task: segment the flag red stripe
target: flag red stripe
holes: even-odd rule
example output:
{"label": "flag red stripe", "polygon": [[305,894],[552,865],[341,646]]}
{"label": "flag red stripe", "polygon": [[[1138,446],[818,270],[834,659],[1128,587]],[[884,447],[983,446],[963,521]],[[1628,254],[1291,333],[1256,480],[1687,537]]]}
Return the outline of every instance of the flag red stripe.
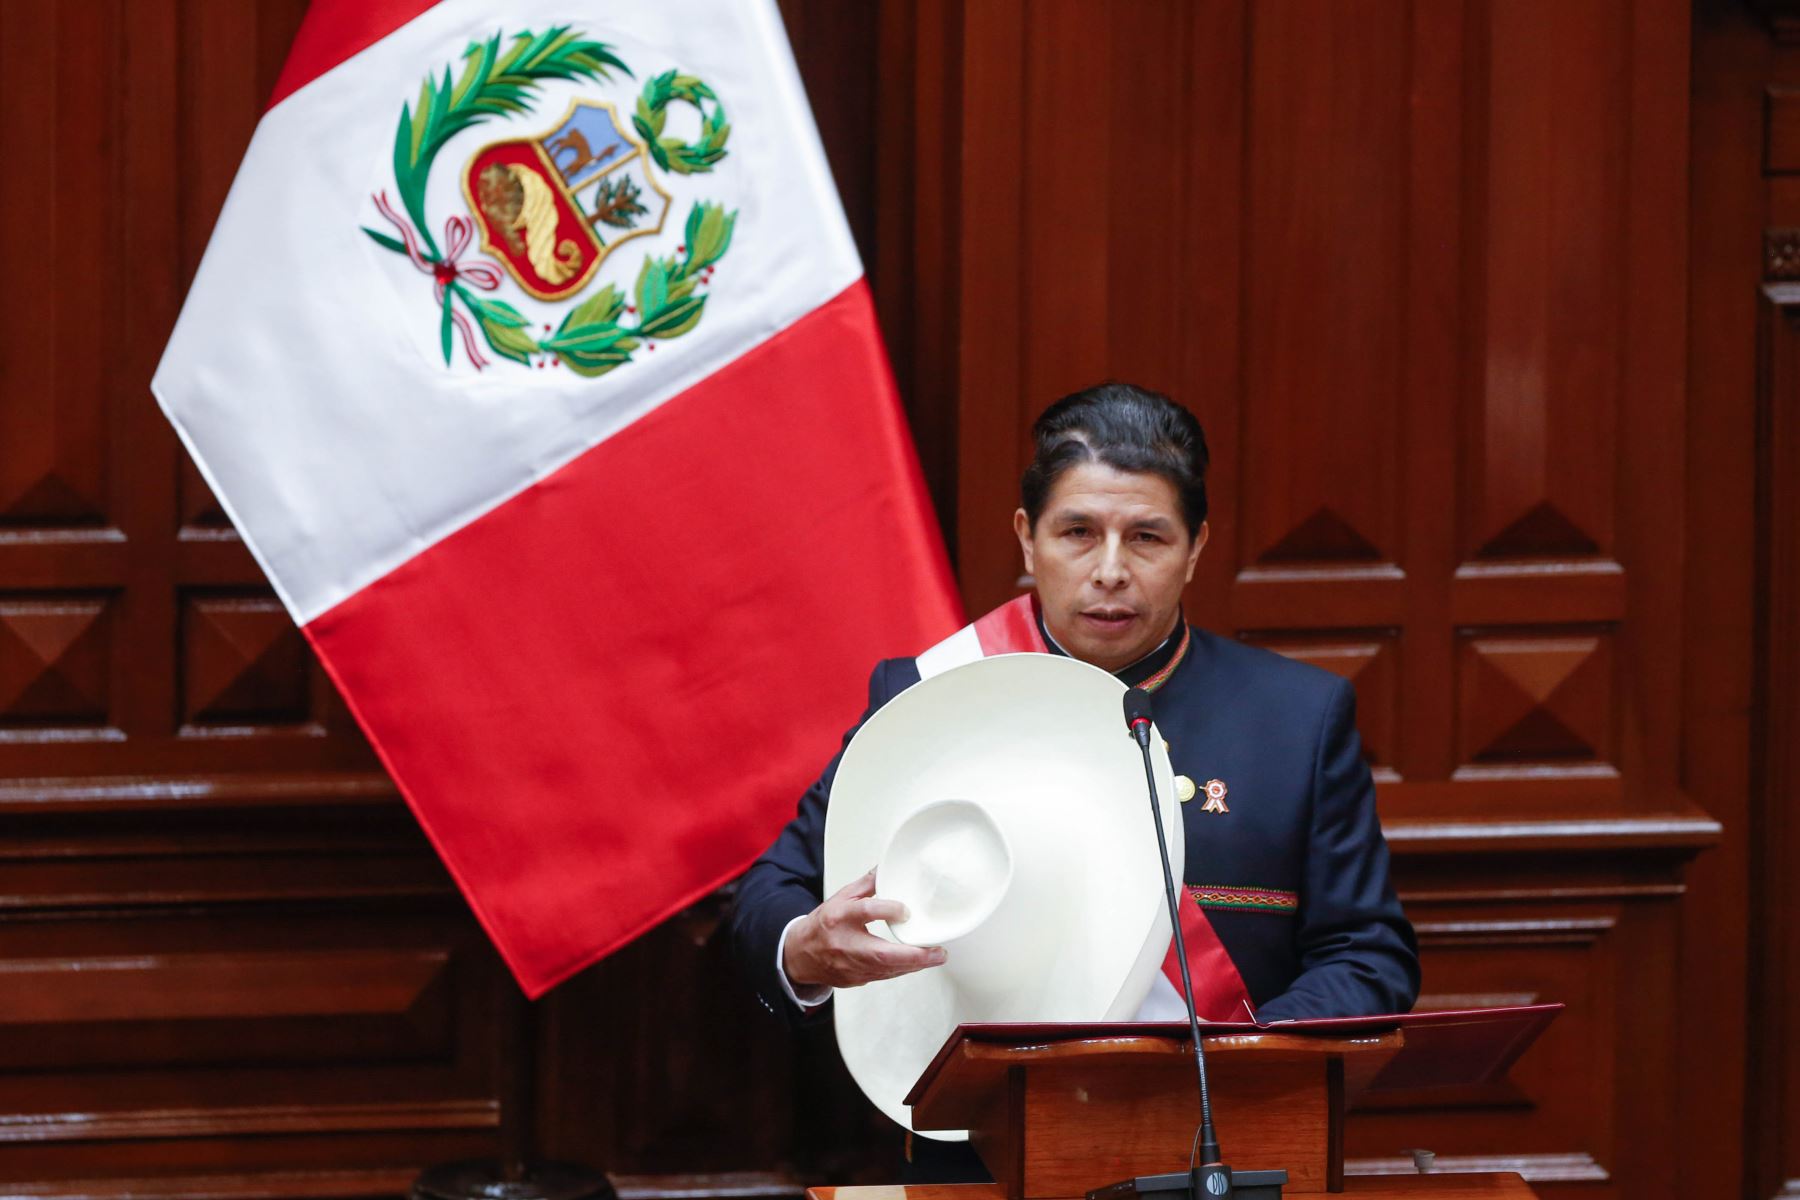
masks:
{"label": "flag red stripe", "polygon": [[271,109],[294,92],[390,34],[434,5],[440,0],[312,0],[266,107]]}
{"label": "flag red stripe", "polygon": [[[743,868],[766,846],[863,706],[866,677],[878,657],[915,654],[961,624],[960,608],[876,329],[866,285],[861,283],[309,624],[306,631],[471,903],[527,991],[534,996],[678,910]],[[670,719],[677,710],[705,714],[693,723]]]}

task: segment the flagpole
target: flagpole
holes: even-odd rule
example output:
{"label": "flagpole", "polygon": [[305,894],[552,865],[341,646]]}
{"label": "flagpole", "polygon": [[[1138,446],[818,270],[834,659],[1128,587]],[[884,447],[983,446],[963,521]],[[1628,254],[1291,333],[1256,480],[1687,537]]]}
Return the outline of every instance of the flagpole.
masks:
{"label": "flagpole", "polygon": [[499,1110],[499,1155],[497,1161],[474,1160],[430,1166],[413,1183],[411,1200],[617,1200],[613,1189],[603,1173],[577,1164],[535,1161],[538,1005],[526,998],[508,970],[497,970],[496,1074]]}

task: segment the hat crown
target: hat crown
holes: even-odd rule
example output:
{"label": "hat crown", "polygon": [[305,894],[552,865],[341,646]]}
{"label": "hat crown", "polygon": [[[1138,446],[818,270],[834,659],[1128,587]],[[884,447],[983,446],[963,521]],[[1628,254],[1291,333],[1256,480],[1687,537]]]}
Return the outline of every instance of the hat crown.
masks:
{"label": "hat crown", "polygon": [[950,946],[976,932],[1002,903],[1012,879],[1013,859],[1008,838],[983,805],[966,799],[948,799],[926,804],[912,813],[897,827],[876,867],[876,895],[903,903],[908,913],[906,920],[888,923],[897,940],[913,946]]}

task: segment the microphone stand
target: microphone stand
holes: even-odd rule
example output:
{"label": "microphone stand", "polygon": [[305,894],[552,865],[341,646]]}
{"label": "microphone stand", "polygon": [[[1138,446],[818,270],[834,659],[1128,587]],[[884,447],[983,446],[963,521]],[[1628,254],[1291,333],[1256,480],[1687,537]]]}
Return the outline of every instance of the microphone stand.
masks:
{"label": "microphone stand", "polygon": [[1190,1162],[1188,1172],[1133,1178],[1087,1192],[1088,1200],[1118,1200],[1159,1194],[1191,1200],[1231,1200],[1235,1192],[1242,1192],[1241,1200],[1278,1200],[1287,1178],[1285,1170],[1242,1172],[1235,1179],[1231,1168],[1223,1163],[1211,1111],[1203,1041],[1197,1015],[1181,923],[1178,898],[1164,830],[1151,753],[1152,707],[1149,692],[1133,687],[1124,694],[1124,713],[1130,732],[1141,751],[1185,1003],[1196,1064],[1202,1119],[1197,1137],[1200,1163]]}

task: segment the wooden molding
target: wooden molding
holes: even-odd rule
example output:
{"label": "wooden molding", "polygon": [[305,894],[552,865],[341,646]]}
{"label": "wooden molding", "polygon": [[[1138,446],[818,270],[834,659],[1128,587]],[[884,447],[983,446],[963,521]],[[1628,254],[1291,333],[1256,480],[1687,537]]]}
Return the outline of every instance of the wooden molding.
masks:
{"label": "wooden molding", "polygon": [[337,774],[313,773],[158,777],[142,776],[31,778],[0,781],[0,815],[161,810],[260,808],[318,804],[347,805],[393,804],[399,800],[397,789],[386,775],[375,771]]}
{"label": "wooden molding", "polygon": [[339,1133],[404,1130],[487,1130],[499,1127],[498,1103],[490,1099],[333,1105],[303,1105],[205,1109],[153,1109],[107,1112],[0,1114],[0,1143],[94,1142]]}
{"label": "wooden molding", "polygon": [[796,1177],[780,1172],[739,1171],[698,1174],[606,1174],[619,1200],[795,1200],[805,1194],[806,1188]]}
{"label": "wooden molding", "polygon": [[[1431,1175],[1462,1174],[1516,1173],[1530,1183],[1578,1183],[1605,1182],[1611,1180],[1611,1174],[1588,1153],[1574,1152],[1565,1154],[1475,1155],[1440,1155],[1436,1157]],[[1345,1165],[1346,1176],[1412,1176],[1418,1172],[1410,1157],[1349,1159]]]}
{"label": "wooden molding", "polygon": [[1800,1101],[1791,1082],[1800,1076],[1800,1041],[1793,1036],[1791,1014],[1800,986],[1800,922],[1795,921],[1792,872],[1800,857],[1800,825],[1792,817],[1800,790],[1800,688],[1795,681],[1800,662],[1800,622],[1795,611],[1800,595],[1800,490],[1794,483],[1800,460],[1800,283],[1765,284],[1758,383],[1756,520],[1757,527],[1754,708],[1757,714],[1752,730],[1750,943],[1752,956],[1750,1009],[1749,1134],[1753,1194],[1781,1183],[1777,1194],[1792,1194],[1800,1157]]}
{"label": "wooden molding", "polygon": [[1696,808],[1681,812],[1563,819],[1432,820],[1420,817],[1384,820],[1384,835],[1396,855],[1418,855],[1475,852],[1501,854],[1524,850],[1570,852],[1652,850],[1677,852],[1687,857],[1717,842],[1723,831],[1719,822]]}
{"label": "wooden molding", "polygon": [[117,955],[0,960],[0,1027],[167,1021],[237,1021],[290,1017],[404,1016],[451,967],[451,955],[443,948],[333,948],[266,951]]}
{"label": "wooden molding", "polygon": [[302,1200],[370,1200],[407,1195],[418,1169],[383,1167],[348,1170],[188,1175],[139,1175],[109,1179],[73,1179],[5,1184],[7,1197],[53,1200]]}
{"label": "wooden molding", "polygon": [[1617,921],[1611,916],[1532,919],[1476,919],[1449,921],[1418,920],[1414,922],[1415,932],[1423,946],[1456,947],[1507,945],[1590,945],[1615,929]]}
{"label": "wooden molding", "polygon": [[1574,885],[1554,884],[1534,885],[1503,883],[1498,885],[1448,888],[1438,887],[1400,887],[1400,898],[1407,904],[1536,903],[1548,901],[1603,901],[1676,898],[1686,893],[1685,885],[1679,883]]}

